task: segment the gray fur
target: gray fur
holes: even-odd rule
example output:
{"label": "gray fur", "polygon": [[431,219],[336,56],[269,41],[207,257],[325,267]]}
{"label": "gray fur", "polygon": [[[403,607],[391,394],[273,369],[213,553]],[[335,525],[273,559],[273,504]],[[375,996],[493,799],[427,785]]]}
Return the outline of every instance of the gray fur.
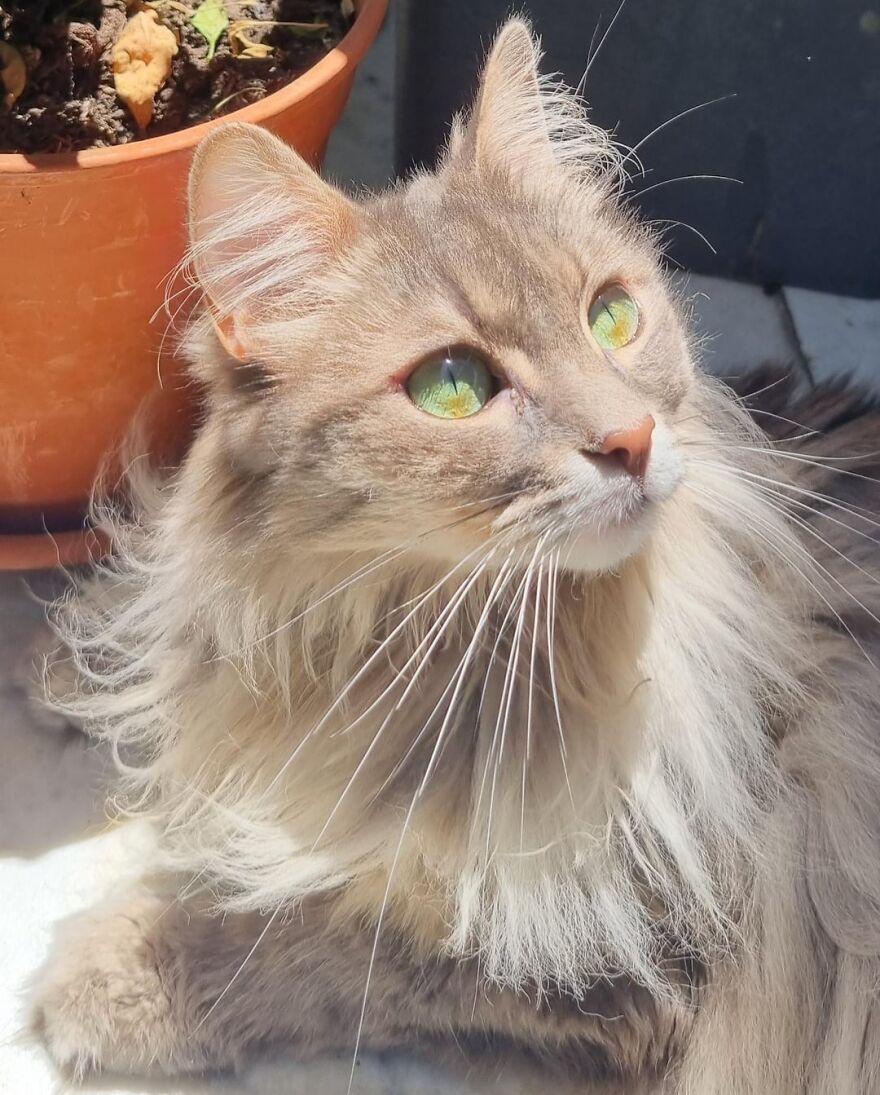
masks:
{"label": "gray fur", "polygon": [[[360,206],[333,192],[276,141],[246,126],[217,131],[198,153],[191,186],[193,264],[207,299],[188,341],[196,372],[207,386],[206,421],[182,469],[167,485],[142,484],[134,520],[109,514],[118,557],[56,609],[74,673],[55,702],[116,749],[132,805],[151,808],[162,833],[164,877],[66,924],[35,989],[36,1008],[52,1056],[73,1071],[236,1068],[268,1044],[291,1043],[298,1051],[403,1046],[486,1061],[521,1057],[615,1095],[872,1095],[880,1089],[880,698],[875,506],[879,415],[856,394],[822,389],[798,405],[777,377],[743,384],[742,400],[698,371],[684,303],[669,290],[653,237],[620,207],[621,159],[571,98],[540,83],[528,28],[514,20],[497,40],[471,118],[457,127],[439,171]],[[426,352],[459,340],[478,345],[515,380],[495,408],[464,422],[430,422],[407,403],[396,374]],[[626,279],[642,308],[640,336],[615,354],[599,353],[584,324],[585,304],[608,279]],[[656,420],[654,455],[640,488],[598,459],[603,439],[650,415]],[[803,438],[783,418],[823,429]]]}

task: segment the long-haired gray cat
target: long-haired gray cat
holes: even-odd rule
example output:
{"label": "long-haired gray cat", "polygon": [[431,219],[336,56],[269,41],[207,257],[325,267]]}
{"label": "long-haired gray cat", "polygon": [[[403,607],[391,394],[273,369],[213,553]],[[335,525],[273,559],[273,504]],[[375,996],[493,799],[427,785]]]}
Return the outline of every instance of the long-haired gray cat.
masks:
{"label": "long-haired gray cat", "polygon": [[[880,743],[875,523],[864,510],[878,462],[850,460],[876,433],[880,419],[831,394],[781,416],[772,442],[731,392],[698,370],[686,312],[662,268],[657,240],[621,200],[626,160],[565,91],[541,80],[529,27],[513,20],[497,36],[470,116],[456,125],[438,170],[360,204],[335,191],[271,135],[241,124],[217,130],[198,149],[190,189],[191,262],[205,301],[189,336],[189,355],[206,391],[204,422],[187,460],[171,481],[143,491],[135,518],[115,523],[116,558],[58,609],[57,622],[78,673],[75,690],[57,701],[115,748],[135,805],[152,810],[162,833],[161,877],[65,924],[35,994],[51,1054],[68,1068],[177,1071],[237,1067],[270,1043],[298,1051],[454,1044],[479,1056],[515,1054],[574,1070],[591,1090],[701,1095],[875,1095],[880,1089]],[[806,418],[825,433],[786,432],[785,418]]]}

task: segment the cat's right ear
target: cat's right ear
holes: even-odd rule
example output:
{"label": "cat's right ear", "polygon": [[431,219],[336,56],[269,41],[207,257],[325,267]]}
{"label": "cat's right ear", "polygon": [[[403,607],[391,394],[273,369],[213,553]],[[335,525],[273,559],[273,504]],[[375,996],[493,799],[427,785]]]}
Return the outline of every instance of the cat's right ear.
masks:
{"label": "cat's right ear", "polygon": [[290,314],[306,306],[310,279],[344,251],[356,230],[357,206],[327,183],[291,148],[260,127],[239,123],[218,128],[202,141],[195,154],[189,182],[190,262],[204,294],[218,334],[228,352],[241,361],[249,357],[249,331],[260,318],[275,314]]}

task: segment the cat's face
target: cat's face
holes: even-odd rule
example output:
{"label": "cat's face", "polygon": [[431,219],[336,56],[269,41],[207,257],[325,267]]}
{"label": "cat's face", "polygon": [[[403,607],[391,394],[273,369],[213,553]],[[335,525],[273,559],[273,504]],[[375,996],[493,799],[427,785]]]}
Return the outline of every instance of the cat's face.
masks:
{"label": "cat's face", "polygon": [[535,48],[521,23],[503,30],[493,50],[468,125],[457,130],[439,172],[357,206],[320,181],[295,155],[252,127],[228,127],[203,144],[192,177],[194,265],[212,306],[219,343],[209,352],[214,456],[242,485],[241,493],[280,542],[343,550],[405,548],[452,562],[488,543],[498,554],[561,544],[567,565],[587,572],[611,568],[638,549],[682,476],[676,424],[694,377],[687,337],[649,235],[618,209],[607,139],[579,117],[570,99],[547,100],[535,76]]}

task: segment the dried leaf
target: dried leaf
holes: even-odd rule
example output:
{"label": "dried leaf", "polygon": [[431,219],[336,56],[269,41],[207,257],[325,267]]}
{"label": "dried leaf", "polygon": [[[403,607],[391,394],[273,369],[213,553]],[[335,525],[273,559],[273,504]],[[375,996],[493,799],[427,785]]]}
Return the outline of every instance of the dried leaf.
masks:
{"label": "dried leaf", "polygon": [[270,45],[266,43],[252,43],[241,50],[238,56],[250,59],[264,59],[273,56],[274,52],[274,48]]}
{"label": "dried leaf", "polygon": [[204,0],[190,19],[191,24],[208,42],[207,60],[212,60],[219,41],[229,24],[229,19],[224,0]]}
{"label": "dried leaf", "polygon": [[137,13],[129,19],[113,50],[113,62],[114,82],[117,94],[129,109],[140,129],[144,130],[153,117],[155,96],[170,76],[173,56],[178,52],[178,44],[174,33],[160,22],[158,14],[151,8]]}
{"label": "dried leaf", "polygon": [[6,92],[3,98],[3,102],[6,107],[11,109],[25,89],[27,81],[27,69],[22,55],[12,45],[0,40],[0,81]]}
{"label": "dried leaf", "polygon": [[317,37],[323,35],[329,28],[328,23],[309,23],[271,20],[261,20],[248,18],[236,20],[230,23],[228,32],[232,51],[238,57],[248,57],[267,56],[271,54],[255,53],[248,52],[259,44],[248,37],[248,32],[264,27],[271,28],[279,27],[287,29],[296,36],[305,37]]}

